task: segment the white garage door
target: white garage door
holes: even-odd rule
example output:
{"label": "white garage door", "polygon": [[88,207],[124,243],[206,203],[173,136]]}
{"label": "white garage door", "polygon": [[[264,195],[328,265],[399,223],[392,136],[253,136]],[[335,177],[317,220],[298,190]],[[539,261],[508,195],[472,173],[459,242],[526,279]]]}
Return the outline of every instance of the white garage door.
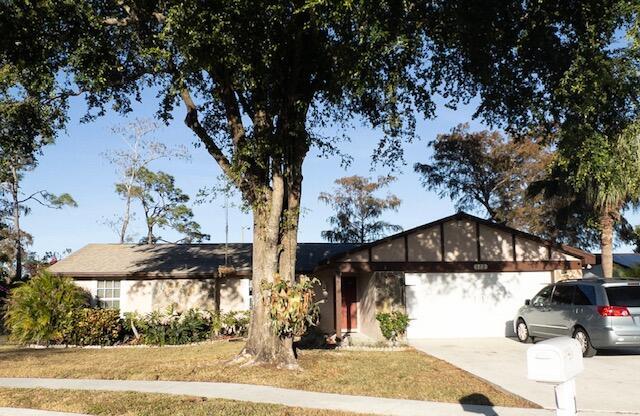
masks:
{"label": "white garage door", "polygon": [[511,322],[518,308],[523,305],[524,300],[532,298],[543,286],[550,283],[552,276],[551,272],[513,272],[491,273],[409,273],[405,274],[407,312],[411,320],[407,332],[407,337],[411,339],[428,338],[493,337],[501,337],[512,334]]}

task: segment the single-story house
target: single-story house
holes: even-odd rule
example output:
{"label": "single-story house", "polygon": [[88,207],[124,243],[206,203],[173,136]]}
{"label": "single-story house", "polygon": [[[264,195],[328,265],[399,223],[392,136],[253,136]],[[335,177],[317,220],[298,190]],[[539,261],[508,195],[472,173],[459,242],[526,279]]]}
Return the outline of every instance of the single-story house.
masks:
{"label": "single-story house", "polygon": [[[640,253],[613,253],[613,276],[616,277],[629,275],[629,272],[640,267]],[[591,268],[588,273],[594,277],[603,277],[603,274],[601,262],[601,254],[596,254],[596,265]],[[640,276],[632,276],[635,277],[640,277]]]}
{"label": "single-story house", "polygon": [[[407,338],[481,337],[510,335],[512,316],[527,297],[531,298],[544,285],[558,280],[582,277],[582,270],[596,261],[594,255],[579,249],[559,244],[462,212],[457,214],[366,244],[301,243],[298,248],[297,272],[315,276],[321,281],[317,296],[322,299],[320,329],[329,334],[355,333],[373,339],[381,339],[381,334],[375,316],[378,311],[404,310],[411,318]],[[218,293],[221,310],[249,309],[250,305],[251,244],[225,244],[155,245],[90,244],[50,267],[50,272],[71,277],[79,284],[88,289],[100,305],[118,307],[123,311],[147,312],[174,304],[181,308],[200,307],[211,308]]]}

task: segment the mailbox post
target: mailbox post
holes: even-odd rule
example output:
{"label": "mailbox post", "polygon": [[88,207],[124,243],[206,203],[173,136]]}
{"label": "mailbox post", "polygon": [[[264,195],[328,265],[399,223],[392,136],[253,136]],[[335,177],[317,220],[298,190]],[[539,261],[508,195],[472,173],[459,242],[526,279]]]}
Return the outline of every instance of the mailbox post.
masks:
{"label": "mailbox post", "polygon": [[557,337],[538,343],[527,350],[527,357],[528,379],[545,383],[554,384],[557,412],[557,416],[576,416],[576,398],[575,377],[584,370],[582,351],[579,342],[569,337]]}

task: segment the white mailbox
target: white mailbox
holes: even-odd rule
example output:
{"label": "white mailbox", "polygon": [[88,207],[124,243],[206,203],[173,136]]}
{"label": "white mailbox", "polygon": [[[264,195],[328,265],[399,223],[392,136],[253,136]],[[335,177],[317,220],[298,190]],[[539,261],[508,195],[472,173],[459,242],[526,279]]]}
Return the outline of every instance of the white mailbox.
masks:
{"label": "white mailbox", "polygon": [[567,337],[558,337],[540,342],[530,347],[527,351],[528,377],[530,380],[558,384],[571,380],[584,370],[583,358],[580,343],[574,339]]}

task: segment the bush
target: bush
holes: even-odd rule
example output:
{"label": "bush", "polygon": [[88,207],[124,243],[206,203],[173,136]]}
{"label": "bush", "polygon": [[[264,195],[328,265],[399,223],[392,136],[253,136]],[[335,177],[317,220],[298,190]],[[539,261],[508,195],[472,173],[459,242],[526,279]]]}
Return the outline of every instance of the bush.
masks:
{"label": "bush", "polygon": [[376,319],[378,320],[382,334],[388,340],[395,342],[397,338],[405,334],[407,328],[409,323],[409,319],[408,315],[399,311],[395,311],[390,313],[376,313]]}
{"label": "bush", "polygon": [[83,308],[74,310],[72,323],[66,330],[64,334],[64,342],[68,344],[83,346],[90,345],[100,345],[102,346],[113,345],[123,340],[124,333],[123,324],[118,311],[113,309],[101,309]]}
{"label": "bush", "polygon": [[247,333],[249,321],[249,313],[244,311],[219,314],[197,309],[190,309],[184,312],[176,312],[172,306],[163,312],[155,311],[143,316],[136,314],[125,314],[124,329],[129,333],[133,333],[140,343],[152,345],[179,345],[208,340],[222,335],[233,336],[241,336]]}
{"label": "bush", "polygon": [[69,278],[58,277],[42,270],[37,276],[10,291],[5,318],[5,325],[10,332],[11,339],[16,342],[46,344],[63,342],[65,330],[72,325],[74,312],[77,309],[87,305],[88,299],[87,293],[80,288]]}

